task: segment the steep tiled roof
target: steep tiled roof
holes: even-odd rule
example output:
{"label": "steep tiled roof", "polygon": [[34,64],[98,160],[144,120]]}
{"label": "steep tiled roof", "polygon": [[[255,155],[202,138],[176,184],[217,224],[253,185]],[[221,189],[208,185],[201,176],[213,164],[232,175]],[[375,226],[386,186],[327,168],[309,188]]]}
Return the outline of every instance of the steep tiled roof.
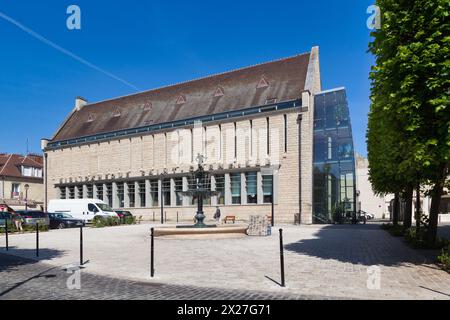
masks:
{"label": "steep tiled roof", "polygon": [[29,178],[31,177],[24,177],[21,173],[21,165],[26,166],[43,169],[43,159],[41,156],[33,155],[24,156],[16,154],[0,154],[0,176],[12,177]]}
{"label": "steep tiled roof", "polygon": [[101,102],[89,104],[74,112],[56,134],[52,141],[58,141],[150,125],[240,109],[265,105],[268,99],[280,102],[298,99],[305,87],[310,57],[310,52],[300,55],[257,65],[182,83],[127,96]]}

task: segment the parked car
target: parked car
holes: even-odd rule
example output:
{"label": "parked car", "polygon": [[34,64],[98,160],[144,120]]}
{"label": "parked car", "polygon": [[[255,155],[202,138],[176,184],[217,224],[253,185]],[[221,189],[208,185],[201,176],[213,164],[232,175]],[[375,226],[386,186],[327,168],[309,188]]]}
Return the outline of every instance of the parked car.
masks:
{"label": "parked car", "polygon": [[59,229],[72,228],[84,226],[85,224],[83,220],[74,218],[74,217],[66,213],[51,213],[49,214],[50,222],[50,228],[55,229]]}
{"label": "parked car", "polygon": [[371,213],[368,213],[362,210],[360,210],[360,214],[365,216],[367,220],[371,220],[375,219],[375,215]]}
{"label": "parked car", "polygon": [[133,217],[132,213],[128,211],[118,210],[115,211],[120,219],[131,217]]}
{"label": "parked car", "polygon": [[50,200],[48,208],[49,213],[66,213],[77,219],[81,219],[86,223],[90,223],[93,219],[98,217],[102,218],[111,217],[117,217],[117,214],[104,202],[100,200],[96,199],[65,199],[61,200]]}
{"label": "parked car", "polygon": [[50,222],[50,220],[48,214],[44,212],[40,211],[26,211],[22,210],[24,211],[16,211],[16,214],[20,215],[22,217],[23,221],[23,225],[31,225],[33,226],[37,224],[49,226]]}
{"label": "parked car", "polygon": [[4,228],[6,225],[6,219],[11,220],[12,218],[11,219],[11,214],[7,212],[4,212],[0,211],[0,227]]}

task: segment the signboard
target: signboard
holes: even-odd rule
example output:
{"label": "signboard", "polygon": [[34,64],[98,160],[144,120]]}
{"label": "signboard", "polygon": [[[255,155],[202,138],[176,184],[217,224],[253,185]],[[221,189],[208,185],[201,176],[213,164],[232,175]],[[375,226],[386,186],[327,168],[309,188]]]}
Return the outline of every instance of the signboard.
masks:
{"label": "signboard", "polygon": [[266,216],[250,216],[250,224],[247,233],[250,236],[270,236],[271,234],[271,224],[269,220]]}

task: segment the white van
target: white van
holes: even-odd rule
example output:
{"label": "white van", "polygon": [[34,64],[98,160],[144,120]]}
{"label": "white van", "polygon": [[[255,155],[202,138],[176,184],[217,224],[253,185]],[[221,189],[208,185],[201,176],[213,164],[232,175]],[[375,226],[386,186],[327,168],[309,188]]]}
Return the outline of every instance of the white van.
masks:
{"label": "white van", "polygon": [[77,219],[81,219],[87,223],[91,222],[94,218],[98,216],[103,217],[117,217],[117,213],[104,202],[100,200],[96,199],[65,199],[63,200],[51,200],[50,199],[47,212],[52,213],[66,213],[72,216]]}

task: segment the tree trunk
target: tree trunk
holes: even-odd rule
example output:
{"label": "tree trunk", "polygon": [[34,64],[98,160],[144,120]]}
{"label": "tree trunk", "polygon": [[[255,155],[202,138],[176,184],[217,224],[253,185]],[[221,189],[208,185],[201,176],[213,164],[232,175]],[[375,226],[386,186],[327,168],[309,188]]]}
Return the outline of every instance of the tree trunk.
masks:
{"label": "tree trunk", "polygon": [[434,186],[431,192],[432,200],[430,211],[429,220],[429,226],[427,231],[426,238],[427,242],[431,245],[436,242],[438,224],[439,210],[441,199],[442,194],[443,196],[443,190],[445,183],[447,172],[447,165],[442,165],[439,170],[435,181]]}
{"label": "tree trunk", "polygon": [[420,189],[420,183],[418,183],[416,191],[416,208],[415,212],[416,224],[416,233],[418,236],[420,232],[421,216],[421,205],[420,198],[421,200]]}
{"label": "tree trunk", "polygon": [[398,226],[399,218],[399,193],[395,193],[393,208],[393,224],[394,226]]}
{"label": "tree trunk", "polygon": [[405,201],[404,216],[403,225],[405,229],[407,229],[411,228],[412,224],[412,211],[413,193],[414,189],[412,185],[411,185],[406,188],[406,190],[404,195]]}

